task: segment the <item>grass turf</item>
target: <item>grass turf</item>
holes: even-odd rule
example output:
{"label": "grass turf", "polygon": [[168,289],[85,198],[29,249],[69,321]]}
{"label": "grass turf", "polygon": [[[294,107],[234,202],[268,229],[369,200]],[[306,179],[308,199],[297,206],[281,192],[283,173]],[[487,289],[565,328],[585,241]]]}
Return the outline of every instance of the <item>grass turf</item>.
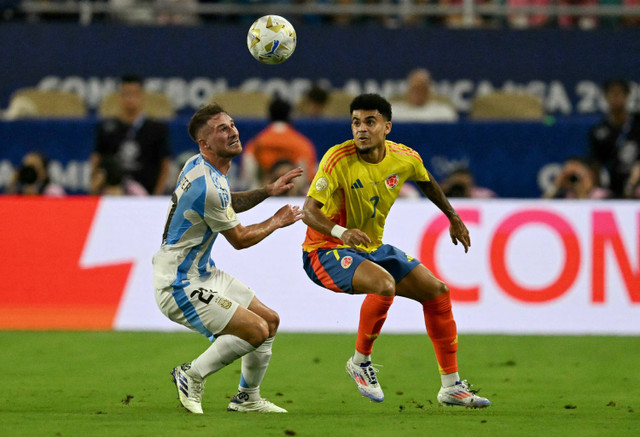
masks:
{"label": "grass turf", "polygon": [[226,412],[227,401],[235,392],[240,374],[238,361],[208,379],[203,402],[204,416],[193,415],[180,408],[169,373],[172,367],[197,356],[208,344],[205,338],[188,333],[65,332],[0,332],[0,436],[221,436],[225,435],[372,436],[424,435],[435,436],[567,436],[634,436],[640,431],[640,339],[633,337],[566,337],[461,335],[459,361],[462,377],[470,380],[493,404],[489,409],[471,410],[439,406],[435,400],[440,382],[430,342],[425,335],[382,335],[376,344],[374,361],[384,365],[378,375],[386,396],[384,403],[373,403],[360,396],[343,367],[353,348],[355,335],[279,334],[274,345],[274,354],[261,394],[289,411],[287,415],[274,415]]}

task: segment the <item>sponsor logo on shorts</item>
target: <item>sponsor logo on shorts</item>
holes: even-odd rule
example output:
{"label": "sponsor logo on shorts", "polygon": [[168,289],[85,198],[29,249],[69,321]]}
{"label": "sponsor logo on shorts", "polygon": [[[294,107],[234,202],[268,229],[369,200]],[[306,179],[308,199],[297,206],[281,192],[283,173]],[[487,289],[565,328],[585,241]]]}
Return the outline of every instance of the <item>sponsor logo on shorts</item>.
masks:
{"label": "sponsor logo on shorts", "polygon": [[341,266],[345,269],[349,268],[351,265],[353,261],[353,259],[351,256],[347,256],[341,259]]}
{"label": "sponsor logo on shorts", "polygon": [[385,185],[390,189],[392,189],[396,187],[398,185],[399,179],[397,174],[393,174],[389,176],[388,176],[385,181]]}

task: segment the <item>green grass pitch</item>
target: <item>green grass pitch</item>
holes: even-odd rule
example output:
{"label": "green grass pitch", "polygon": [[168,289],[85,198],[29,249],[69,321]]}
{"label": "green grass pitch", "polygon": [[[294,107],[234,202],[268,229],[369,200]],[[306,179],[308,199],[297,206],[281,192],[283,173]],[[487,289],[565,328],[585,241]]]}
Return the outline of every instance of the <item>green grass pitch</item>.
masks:
{"label": "green grass pitch", "polygon": [[203,401],[204,416],[192,415],[180,407],[169,373],[172,367],[197,356],[209,343],[196,333],[65,332],[0,332],[0,436],[332,436],[621,436],[640,435],[640,339],[636,337],[585,337],[460,335],[459,372],[494,403],[489,409],[471,410],[439,406],[435,399],[440,384],[432,348],[426,335],[381,335],[376,344],[374,361],[383,365],[378,375],[386,396],[384,403],[373,403],[360,396],[343,367],[352,351],[356,335],[278,334],[271,365],[262,387],[262,395],[289,410],[287,415],[275,415],[226,412],[226,406],[239,381],[239,361],[208,378]]}

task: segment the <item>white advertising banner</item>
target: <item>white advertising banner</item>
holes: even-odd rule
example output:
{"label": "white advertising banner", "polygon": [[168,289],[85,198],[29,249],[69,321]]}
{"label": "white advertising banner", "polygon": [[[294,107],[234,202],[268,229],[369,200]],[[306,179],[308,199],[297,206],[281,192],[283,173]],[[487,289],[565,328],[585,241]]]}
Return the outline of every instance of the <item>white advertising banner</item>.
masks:
{"label": "white advertising banner", "polygon": [[[469,200],[452,202],[470,230],[472,247],[465,255],[462,245],[454,246],[449,238],[447,218],[427,200],[401,200],[396,203],[387,221],[384,241],[418,258],[452,289],[455,317],[460,333],[559,334],[640,334],[640,204],[636,202]],[[301,246],[307,226],[300,222],[276,232],[254,247],[239,251],[233,249],[221,235],[213,246],[212,257],[219,268],[232,274],[255,290],[259,299],[280,314],[282,332],[356,332],[362,296],[338,294],[315,285],[303,271]],[[103,198],[99,204],[79,262],[84,269],[130,262],[131,267],[114,323],[118,330],[176,330],[182,328],[166,319],[156,307],[152,285],[152,257],[160,244],[169,199]],[[383,332],[420,333],[425,331],[421,305],[398,297],[390,310]],[[239,216],[244,226],[263,221],[285,203],[303,205],[301,198],[278,198],[268,200]]]}

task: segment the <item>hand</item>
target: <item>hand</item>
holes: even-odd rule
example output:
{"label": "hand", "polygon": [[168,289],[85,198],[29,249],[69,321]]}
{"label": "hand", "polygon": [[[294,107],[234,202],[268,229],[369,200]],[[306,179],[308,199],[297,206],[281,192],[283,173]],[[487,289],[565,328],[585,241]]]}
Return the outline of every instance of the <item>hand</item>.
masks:
{"label": "hand", "polygon": [[285,205],[276,212],[273,217],[274,221],[278,228],[286,227],[294,223],[302,218],[302,210],[297,206]]}
{"label": "hand", "polygon": [[285,193],[294,187],[293,180],[301,176],[303,172],[303,168],[299,167],[289,171],[279,178],[274,182],[266,186],[266,191],[269,196],[277,196],[281,195]]}
{"label": "hand", "polygon": [[450,219],[450,225],[449,230],[452,241],[456,246],[459,241],[464,247],[466,254],[470,246],[471,246],[469,232],[468,230],[458,215],[457,214]]}
{"label": "hand", "polygon": [[342,235],[342,241],[353,249],[362,251],[362,249],[357,246],[361,245],[367,248],[371,242],[369,236],[365,233],[358,229],[347,229]]}

